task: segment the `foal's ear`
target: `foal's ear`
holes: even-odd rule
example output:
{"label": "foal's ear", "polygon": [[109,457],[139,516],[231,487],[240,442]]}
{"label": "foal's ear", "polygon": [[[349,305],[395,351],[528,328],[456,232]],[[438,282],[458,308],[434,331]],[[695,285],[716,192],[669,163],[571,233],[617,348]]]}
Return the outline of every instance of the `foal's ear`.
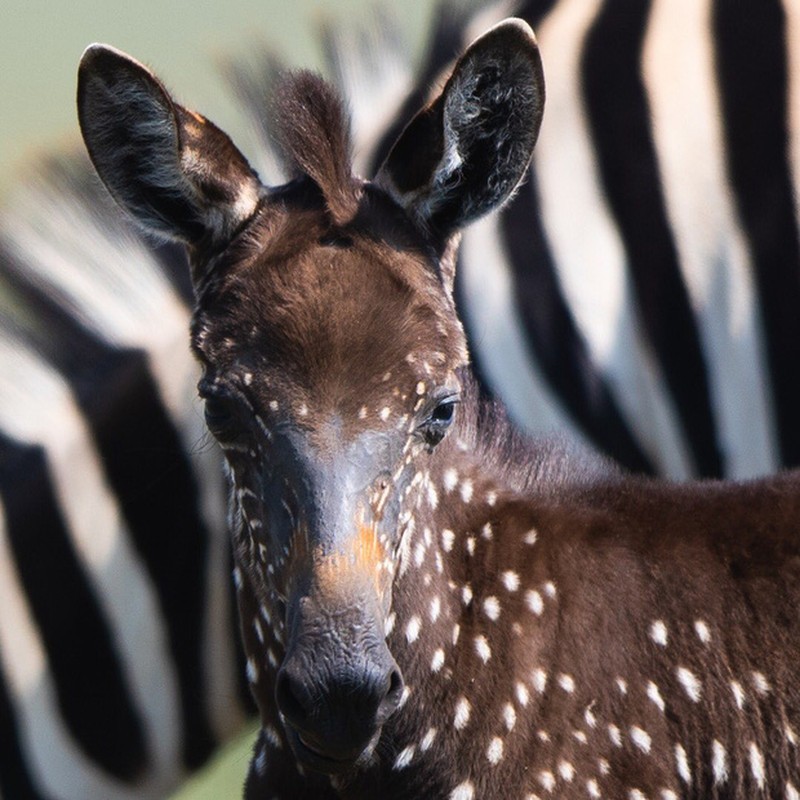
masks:
{"label": "foal's ear", "polygon": [[164,87],[147,68],[127,55],[105,45],[90,45],[80,61],[77,97],[80,126],[89,154],[100,177],[116,200],[145,228],[194,247],[217,248],[226,243],[241,224],[255,211],[262,189],[257,176],[227,136],[210,122],[173,102]]}
{"label": "foal's ear", "polygon": [[508,199],[524,176],[529,165],[542,118],[545,92],[541,60],[533,31],[523,20],[508,19],[495,26],[473,43],[458,61],[441,94],[412,120],[401,135],[377,175],[376,182],[385,189],[422,224],[445,237],[472,220],[497,207]]}

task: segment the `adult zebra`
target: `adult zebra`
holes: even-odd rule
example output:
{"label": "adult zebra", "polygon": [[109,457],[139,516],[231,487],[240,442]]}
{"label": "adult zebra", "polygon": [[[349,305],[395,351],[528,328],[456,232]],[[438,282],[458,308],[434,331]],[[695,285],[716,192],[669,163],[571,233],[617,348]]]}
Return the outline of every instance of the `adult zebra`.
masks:
{"label": "adult zebra", "polygon": [[[564,427],[632,466],[675,474],[751,474],[793,462],[792,379],[777,343],[792,340],[797,279],[795,186],[796,142],[797,76],[785,31],[798,25],[793,7],[753,0],[747,48],[737,47],[735,14],[748,4],[663,0],[532,0],[518,10],[538,29],[550,95],[532,178],[500,219],[483,222],[465,239],[459,293],[478,361],[488,381],[527,425]],[[0,795],[5,798],[159,797],[242,722],[244,714],[234,655],[221,491],[213,451],[199,447],[201,426],[193,401],[194,372],[184,346],[187,315],[185,271],[170,246],[151,249],[117,217],[80,162],[48,168],[46,182],[28,188],[1,223],[0,262],[6,290],[0,314],[0,453],[0,520]],[[474,31],[487,25],[491,9],[476,22],[452,6],[440,14],[422,77],[413,86],[407,64],[391,35],[365,48],[329,39],[334,73],[354,103],[362,163],[377,162],[405,116]],[[267,136],[254,161],[270,182],[275,168],[262,101],[276,75],[273,61],[234,72],[246,109]],[[767,208],[777,228],[763,233],[758,214]],[[713,197],[701,226],[697,198]],[[749,97],[737,103],[727,87],[735,85]],[[759,110],[742,122],[742,107]],[[487,282],[487,261],[497,270]]]}

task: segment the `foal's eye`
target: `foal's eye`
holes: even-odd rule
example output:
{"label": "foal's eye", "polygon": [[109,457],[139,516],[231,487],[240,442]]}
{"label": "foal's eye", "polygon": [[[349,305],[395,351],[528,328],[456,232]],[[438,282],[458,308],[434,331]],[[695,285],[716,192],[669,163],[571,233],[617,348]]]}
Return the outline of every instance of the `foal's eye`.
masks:
{"label": "foal's eye", "polygon": [[229,438],[235,431],[235,415],[230,403],[226,400],[218,397],[209,397],[205,399],[205,407],[204,411],[206,424],[212,434],[219,438]]}
{"label": "foal's eye", "polygon": [[444,437],[454,418],[455,410],[457,399],[452,397],[440,401],[435,407],[422,427],[422,433],[425,440],[429,447],[432,448],[438,444]]}

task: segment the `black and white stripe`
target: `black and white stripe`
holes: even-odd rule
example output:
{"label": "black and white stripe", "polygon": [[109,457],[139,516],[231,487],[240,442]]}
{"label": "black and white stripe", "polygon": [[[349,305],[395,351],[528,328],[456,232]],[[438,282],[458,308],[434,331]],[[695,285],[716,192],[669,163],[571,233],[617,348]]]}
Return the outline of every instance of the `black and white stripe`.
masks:
{"label": "black and white stripe", "polygon": [[[800,288],[796,194],[800,179],[800,10],[789,0],[531,0],[517,11],[536,28],[545,62],[549,100],[531,177],[502,215],[478,222],[465,236],[457,288],[477,364],[489,387],[504,397],[518,421],[535,430],[559,429],[618,458],[630,468],[682,477],[694,474],[745,476],[800,462],[797,407]],[[83,160],[46,169],[47,179],[22,188],[0,221],[0,688],[0,798],[137,798],[162,796],[243,723],[247,709],[232,606],[222,480],[194,400],[196,373],[187,349],[188,272],[176,249],[146,245],[96,187]],[[512,7],[470,15],[456,5],[443,6],[417,81],[396,35],[384,28],[364,36],[350,28],[326,41],[331,70],[353,103],[358,165],[367,174],[465,42]],[[257,144],[250,156],[268,182],[281,179],[270,143],[266,103],[278,66],[268,58],[232,69]]]}

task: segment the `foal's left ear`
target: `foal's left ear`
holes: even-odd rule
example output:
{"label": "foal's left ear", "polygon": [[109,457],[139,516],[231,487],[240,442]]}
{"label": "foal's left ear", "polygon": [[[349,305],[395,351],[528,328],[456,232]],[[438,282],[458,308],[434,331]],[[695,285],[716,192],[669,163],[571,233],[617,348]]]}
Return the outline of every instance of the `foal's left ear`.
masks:
{"label": "foal's left ear", "polygon": [[80,125],[89,154],[100,177],[116,200],[145,228],[196,248],[215,249],[225,244],[245,220],[255,211],[262,188],[257,176],[227,136],[209,121],[173,102],[163,85],[146,67],[118,50],[104,45],[91,45],[85,52],[80,63],[78,81],[78,109]]}
{"label": "foal's left ear", "polygon": [[505,202],[523,178],[529,165],[542,118],[545,92],[541,60],[533,31],[523,20],[509,19],[498,24],[470,45],[457,63],[441,94],[412,120],[401,135],[374,180],[392,195],[419,222],[438,235],[446,237],[464,225]]}

